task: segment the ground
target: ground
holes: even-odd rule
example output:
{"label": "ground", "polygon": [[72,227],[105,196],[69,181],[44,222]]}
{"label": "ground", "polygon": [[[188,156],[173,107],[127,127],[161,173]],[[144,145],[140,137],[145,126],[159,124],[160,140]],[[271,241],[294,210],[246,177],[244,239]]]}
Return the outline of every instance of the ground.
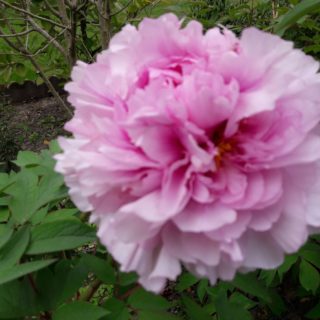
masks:
{"label": "ground", "polygon": [[15,104],[11,104],[3,101],[0,105],[0,163],[15,159],[16,155],[19,150],[27,150],[38,151],[46,147],[49,141],[60,135],[67,133],[63,130],[63,125],[70,117],[64,108],[63,108],[56,103],[55,99],[51,97]]}

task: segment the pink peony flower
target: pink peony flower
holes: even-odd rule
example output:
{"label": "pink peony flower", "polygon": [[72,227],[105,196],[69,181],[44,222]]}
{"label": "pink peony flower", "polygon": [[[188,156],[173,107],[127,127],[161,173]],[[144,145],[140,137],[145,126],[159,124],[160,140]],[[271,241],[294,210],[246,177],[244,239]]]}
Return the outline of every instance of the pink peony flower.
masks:
{"label": "pink peony flower", "polygon": [[72,74],[72,82],[66,85],[70,101],[75,108],[75,117],[65,126],[75,138],[59,140],[64,153],[56,156],[57,161],[56,170],[63,174],[73,200],[82,211],[92,211],[91,219],[99,225],[98,236],[121,266],[121,271],[137,271],[140,283],[147,289],[156,292],[163,290],[167,279],[174,280],[180,274],[182,265],[197,276],[209,278],[213,285],[218,278],[225,280],[232,279],[237,271],[244,272],[258,268],[275,268],[283,262],[284,254],[294,252],[302,246],[310,233],[318,232],[320,224],[320,136],[316,129],[320,119],[320,77],[317,73],[319,64],[301,51],[293,48],[293,44],[273,35],[251,28],[244,30],[239,40],[231,31],[214,28],[203,34],[202,26],[193,20],[184,27],[175,15],[168,14],[156,19],[144,19],[137,28],[128,25],[111,40],[109,49],[101,53],[94,64],[78,63]]}

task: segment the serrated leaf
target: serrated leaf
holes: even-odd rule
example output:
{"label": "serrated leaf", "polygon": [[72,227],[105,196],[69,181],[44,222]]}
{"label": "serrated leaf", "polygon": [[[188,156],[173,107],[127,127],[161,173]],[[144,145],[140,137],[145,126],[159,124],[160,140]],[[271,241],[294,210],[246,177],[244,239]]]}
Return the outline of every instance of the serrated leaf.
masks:
{"label": "serrated leaf", "polygon": [[38,254],[54,252],[63,250],[67,250],[74,249],[96,239],[95,233],[93,229],[89,226],[83,223],[76,219],[68,219],[66,220],[60,220],[46,223],[35,226],[32,231],[31,236],[31,240],[29,248],[28,246],[27,254]]}
{"label": "serrated leaf", "polygon": [[55,259],[50,259],[52,260],[42,260],[29,262],[18,265],[13,266],[5,270],[2,267],[0,274],[0,285],[4,284],[5,283],[19,278],[23,276],[28,274],[46,267],[56,261]]}
{"label": "serrated leaf", "polygon": [[308,291],[312,291],[314,295],[315,294],[318,287],[319,287],[320,281],[320,277],[318,271],[308,262],[304,260],[302,260],[300,264],[300,268],[299,277],[300,283],[304,289],[305,288]]}
{"label": "serrated leaf", "polygon": [[89,320],[87,319],[94,320],[98,320],[107,315],[108,314],[107,310],[92,304],[88,302],[78,301],[77,301],[64,305],[58,309],[53,313],[53,320]]}

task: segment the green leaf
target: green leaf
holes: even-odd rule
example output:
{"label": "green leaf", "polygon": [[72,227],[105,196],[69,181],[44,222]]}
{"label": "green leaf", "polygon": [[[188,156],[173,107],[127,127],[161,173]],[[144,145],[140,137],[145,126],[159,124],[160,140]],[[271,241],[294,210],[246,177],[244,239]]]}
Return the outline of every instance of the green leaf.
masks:
{"label": "green leaf", "polygon": [[74,249],[96,239],[94,230],[89,226],[83,223],[76,219],[69,219],[67,220],[60,220],[46,223],[35,226],[32,231],[31,236],[31,242],[29,247],[26,254],[38,254]]}
{"label": "green leaf", "polygon": [[239,292],[235,292],[231,295],[230,300],[230,302],[235,304],[240,305],[245,309],[250,309],[256,306],[257,304],[257,302],[255,302],[250,299],[244,295]]}
{"label": "green leaf", "polygon": [[201,302],[202,302],[204,298],[206,293],[207,293],[207,290],[209,286],[209,283],[207,279],[202,279],[199,283],[197,287],[197,295],[200,301]]}
{"label": "green leaf", "polygon": [[250,313],[246,310],[245,309],[243,305],[235,303],[229,302],[225,293],[220,293],[216,301],[216,307],[217,313],[219,317],[219,320],[232,320],[236,319],[247,320],[251,320],[252,318]]}
{"label": "green leaf", "polygon": [[44,219],[43,221],[44,223],[49,222],[60,220],[64,220],[65,219],[74,216],[77,212],[78,214],[79,210],[75,208],[70,208],[72,209],[62,209],[50,212]]}
{"label": "green leaf", "polygon": [[106,320],[130,320],[131,318],[130,314],[126,305],[124,302],[112,297],[107,300],[104,306],[110,313],[110,314],[105,317]]}
{"label": "green leaf", "polygon": [[31,286],[29,280],[24,278],[22,281],[17,281],[17,280],[9,282],[0,286],[0,319],[25,319],[26,316],[30,316],[40,313],[41,307],[37,301],[37,297]]}
{"label": "green leaf", "polygon": [[4,270],[12,266],[20,260],[26,249],[28,245],[30,237],[30,229],[27,227],[23,227],[17,231],[13,234],[8,242],[1,248],[0,253],[0,275],[3,269]]}
{"label": "green leaf", "polygon": [[304,0],[299,3],[292,9],[288,11],[274,27],[274,32],[279,35],[282,36],[286,30],[294,24],[300,19],[304,16],[308,14],[313,13],[317,10],[320,9],[320,0]]}
{"label": "green leaf", "polygon": [[[0,223],[3,222],[7,222],[9,218],[10,214],[9,209],[7,208],[1,208],[0,206]],[[1,238],[1,234],[0,232],[0,236]]]}
{"label": "green leaf", "polygon": [[89,271],[94,273],[100,280],[107,284],[113,284],[116,282],[116,278],[114,269],[112,267],[107,261],[92,255],[85,255],[81,258],[83,259],[83,263],[88,267]]}
{"label": "green leaf", "polygon": [[315,294],[317,289],[318,288],[320,283],[320,279],[318,271],[308,262],[304,260],[302,260],[300,264],[300,270],[299,277],[300,283],[304,289],[305,288],[308,291],[312,291],[314,295]]}
{"label": "green leaf", "polygon": [[156,311],[142,310],[144,311],[140,311],[138,315],[138,320],[178,320],[182,318],[180,318],[167,312],[160,311]]}
{"label": "green leaf", "polygon": [[280,280],[281,282],[283,277],[283,276],[286,272],[290,270],[290,269],[296,262],[298,258],[298,255],[295,254],[295,255],[286,256],[285,259],[284,263],[280,266],[277,270]]}
{"label": "green leaf", "polygon": [[58,309],[53,313],[53,320],[98,320],[108,314],[107,310],[92,304],[88,302],[76,301],[69,304],[64,305]]}
{"label": "green leaf", "polygon": [[199,305],[191,299],[186,296],[182,296],[181,300],[185,308],[185,312],[186,312],[190,320],[211,320],[212,318],[210,314]]}
{"label": "green leaf", "polygon": [[320,319],[320,303],[318,303],[318,304],[306,313],[305,316],[306,317],[310,319]]}
{"label": "green leaf", "polygon": [[126,286],[130,285],[134,283],[138,280],[138,275],[134,272],[127,273],[121,272],[120,271],[119,280],[119,284],[122,286]]}
{"label": "green leaf", "polygon": [[8,174],[4,173],[0,173],[0,192],[1,192],[8,186],[10,182]]}
{"label": "green leaf", "polygon": [[195,277],[195,276],[190,273],[184,273],[179,277],[178,282],[176,286],[176,290],[179,292],[181,292],[190,287],[199,281],[199,279]]}
{"label": "green leaf", "polygon": [[305,250],[301,251],[301,256],[306,260],[311,263],[318,268],[320,268],[320,246],[317,246],[316,250]]}
{"label": "green leaf", "polygon": [[61,260],[53,266],[55,268],[45,268],[36,273],[35,281],[42,304],[46,310],[54,310],[62,303],[72,298],[79,289],[79,288],[83,286],[85,281],[88,277],[88,270],[79,259],[72,260]]}
{"label": "green leaf", "polygon": [[36,153],[31,151],[19,151],[18,155],[17,156],[17,160],[13,161],[15,164],[21,167],[27,167],[25,166],[35,165],[39,164],[40,160],[40,156]]}
{"label": "green leaf", "polygon": [[164,298],[160,296],[153,294],[142,289],[139,289],[136,291],[131,295],[130,296],[128,300],[129,304],[135,309],[142,310],[147,310],[151,311],[160,310],[166,310],[171,307],[171,303],[169,302]]}
{"label": "green leaf", "polygon": [[13,232],[13,230],[7,225],[0,225],[0,249],[8,242]]}
{"label": "green leaf", "polygon": [[29,262],[11,267],[5,270],[1,269],[0,278],[0,285],[10,281],[14,280],[23,276],[46,267],[56,261],[55,259],[50,259],[52,260],[42,260]]}
{"label": "green leaf", "polygon": [[25,223],[33,214],[37,209],[37,201],[39,193],[37,184],[38,182],[38,178],[35,174],[28,170],[23,169],[17,176],[15,183],[5,191],[12,196],[9,205],[11,211],[14,219],[19,223]]}
{"label": "green leaf", "polygon": [[253,273],[249,273],[251,274],[238,274],[234,280],[232,282],[233,285],[245,292],[258,297],[262,299],[267,302],[271,302],[271,298],[269,293],[268,288],[265,287],[261,281],[259,281]]}

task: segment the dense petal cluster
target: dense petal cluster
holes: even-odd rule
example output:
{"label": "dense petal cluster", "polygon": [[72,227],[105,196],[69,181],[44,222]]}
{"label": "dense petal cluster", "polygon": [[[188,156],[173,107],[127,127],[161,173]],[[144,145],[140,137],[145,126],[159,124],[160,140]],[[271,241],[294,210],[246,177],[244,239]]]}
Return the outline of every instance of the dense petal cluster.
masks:
{"label": "dense petal cluster", "polygon": [[72,139],[60,138],[63,153],[56,156],[57,161],[56,170],[63,174],[73,200],[82,211],[92,211],[92,220],[98,224],[100,240],[120,264],[122,271],[137,271],[141,285],[156,292],[162,291],[167,279],[173,280],[180,274],[182,265],[198,276],[208,277],[213,284],[218,279],[231,280],[237,271],[244,272],[257,268],[275,268],[283,262],[284,254],[296,251],[306,240],[309,234],[320,229],[320,136],[317,128],[320,118],[320,86],[319,65],[313,58],[294,48],[292,43],[253,28],[245,29],[239,39],[229,30],[216,28],[203,32],[201,24],[192,20],[184,27],[176,16],[168,14],[156,19],[144,19],[137,28],[128,25],[111,40],[109,49],[101,53],[94,64],[78,63],[72,73],[72,81],[66,85],[70,101],[75,108],[75,115],[65,128],[74,134]]}

